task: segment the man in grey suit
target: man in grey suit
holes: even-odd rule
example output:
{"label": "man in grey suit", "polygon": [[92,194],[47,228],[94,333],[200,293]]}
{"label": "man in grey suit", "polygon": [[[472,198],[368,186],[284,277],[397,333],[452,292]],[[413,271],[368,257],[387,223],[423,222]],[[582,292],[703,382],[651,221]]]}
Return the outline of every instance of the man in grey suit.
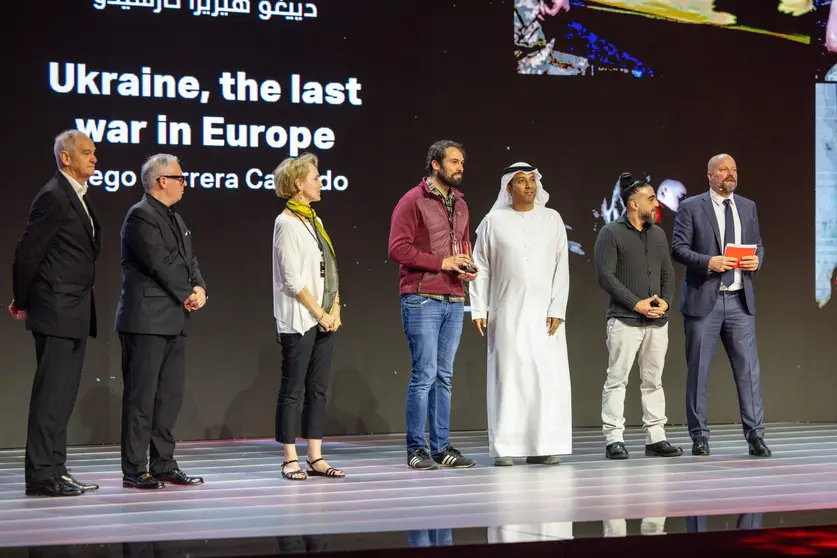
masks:
{"label": "man in grey suit", "polygon": [[[731,155],[721,154],[710,159],[707,173],[710,191],[682,201],[676,215],[671,247],[673,259],[686,267],[682,286],[679,309],[684,316],[687,368],[686,413],[690,435],[693,441],[692,455],[709,455],[709,429],[707,423],[707,382],[719,335],[729,357],[737,389],[742,423],[750,455],[769,457],[772,453],[764,442],[763,407],[760,382],[760,371],[755,332],[755,300],[752,279],[761,266],[764,255],[755,202],[734,194],[738,180],[736,164]],[[725,246],[732,243],[757,245],[756,254],[738,259],[724,257]]]}

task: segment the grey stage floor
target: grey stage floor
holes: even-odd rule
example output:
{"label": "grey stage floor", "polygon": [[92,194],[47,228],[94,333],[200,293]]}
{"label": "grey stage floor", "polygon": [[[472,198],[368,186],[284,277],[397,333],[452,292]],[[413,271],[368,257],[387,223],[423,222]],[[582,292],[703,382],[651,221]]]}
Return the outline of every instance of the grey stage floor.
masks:
{"label": "grey stage floor", "polygon": [[769,426],[766,440],[775,454],[771,459],[749,458],[739,425],[713,427],[710,458],[696,458],[689,454],[691,445],[683,428],[669,428],[669,440],[683,447],[687,455],[675,459],[644,458],[642,431],[632,428],[626,441],[633,457],[622,463],[604,460],[602,435],[593,428],[574,432],[574,455],[565,457],[561,465],[495,468],[488,454],[486,433],[458,433],[452,438],[455,446],[478,461],[476,468],[465,470],[414,471],[406,468],[402,435],[335,438],[326,441],[326,455],[334,466],[344,468],[348,476],[342,480],[315,478],[302,482],[284,481],[279,474],[281,455],[278,445],[270,440],[253,440],[180,443],[177,450],[181,467],[189,473],[204,475],[207,484],[192,488],[171,487],[146,493],[121,487],[118,446],[71,448],[69,466],[79,480],[99,482],[101,490],[80,497],[61,499],[24,497],[23,450],[0,451],[0,547],[64,544],[209,539],[487,527],[491,533],[518,531],[533,539],[572,536],[572,523],[627,519],[672,517],[837,508],[837,424],[774,424]]}

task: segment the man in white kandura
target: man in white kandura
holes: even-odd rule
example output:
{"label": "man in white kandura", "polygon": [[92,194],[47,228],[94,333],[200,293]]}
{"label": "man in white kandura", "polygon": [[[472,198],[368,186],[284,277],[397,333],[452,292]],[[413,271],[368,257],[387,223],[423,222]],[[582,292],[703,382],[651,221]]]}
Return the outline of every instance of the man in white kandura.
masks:
{"label": "man in white kandura", "polygon": [[479,274],[470,286],[471,318],[481,335],[488,334],[487,404],[490,454],[498,466],[511,466],[515,457],[526,457],[526,463],[558,465],[560,454],[570,454],[572,445],[571,388],[567,350],[565,318],[569,289],[568,248],[565,226],[557,211],[544,207],[549,197],[541,183],[541,175],[536,168],[524,163],[516,163],[503,171],[498,200],[478,228],[473,260]]}

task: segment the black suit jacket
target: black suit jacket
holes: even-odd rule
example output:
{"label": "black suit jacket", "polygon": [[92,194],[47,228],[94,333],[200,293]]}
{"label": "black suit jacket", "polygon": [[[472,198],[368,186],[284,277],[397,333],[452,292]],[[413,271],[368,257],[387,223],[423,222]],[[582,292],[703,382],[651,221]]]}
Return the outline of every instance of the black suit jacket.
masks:
{"label": "black suit jacket", "polygon": [[101,250],[101,229],[90,199],[86,198],[89,216],[73,187],[62,173],[57,173],[41,188],[31,205],[27,224],[16,248],[13,266],[13,291],[16,309],[27,310],[26,328],[47,335],[82,340],[88,336],[96,337],[97,332],[93,287],[95,279],[95,262]]}
{"label": "black suit jacket", "polygon": [[[174,212],[177,227],[172,223],[166,207],[146,193],[141,200],[129,209],[121,229],[121,249],[122,289],[116,315],[116,330],[125,333],[164,335],[186,335],[189,313],[184,307],[184,301],[192,295],[194,286],[206,288],[197,260],[192,248],[191,234],[180,215]],[[183,242],[182,248],[176,235],[181,235]]]}

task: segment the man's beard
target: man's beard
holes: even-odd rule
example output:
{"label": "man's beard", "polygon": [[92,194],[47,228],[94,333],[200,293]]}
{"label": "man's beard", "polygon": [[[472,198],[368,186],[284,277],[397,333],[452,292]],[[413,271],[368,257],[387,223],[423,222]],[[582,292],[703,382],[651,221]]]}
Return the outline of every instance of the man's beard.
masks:
{"label": "man's beard", "polygon": [[453,178],[454,175],[448,176],[443,173],[444,172],[439,172],[436,177],[439,181],[446,185],[448,188],[458,187],[461,182],[461,173],[458,178]]}
{"label": "man's beard", "polygon": [[736,189],[737,185],[737,180],[735,181],[728,182],[725,180],[719,182],[718,187],[722,192],[727,193],[732,193]]}
{"label": "man's beard", "polygon": [[656,223],[656,215],[654,211],[644,213],[639,214],[641,220],[648,225],[652,225]]}

